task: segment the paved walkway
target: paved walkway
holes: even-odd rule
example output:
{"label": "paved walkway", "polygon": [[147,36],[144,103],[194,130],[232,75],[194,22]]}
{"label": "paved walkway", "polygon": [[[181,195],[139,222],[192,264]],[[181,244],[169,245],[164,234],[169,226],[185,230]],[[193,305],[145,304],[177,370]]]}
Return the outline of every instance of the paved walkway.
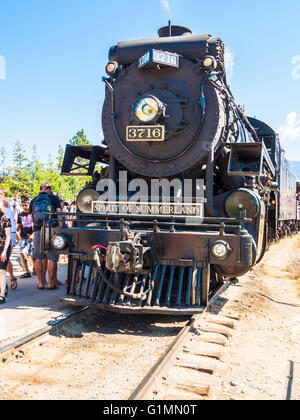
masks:
{"label": "paved walkway", "polygon": [[[18,280],[18,287],[15,291],[10,289],[10,283],[8,279],[9,292],[5,304],[0,306],[0,348],[32,332],[48,325],[62,316],[72,312],[72,307],[60,302],[59,298],[66,295],[66,285],[60,286],[58,290],[50,291],[46,289],[41,291],[37,289],[38,282],[36,277]],[[16,277],[21,276],[24,272],[17,261],[19,253],[19,248],[17,245],[14,249],[11,259],[14,269],[14,273]],[[59,264],[58,273],[58,279],[64,283],[66,274],[66,264]]]}

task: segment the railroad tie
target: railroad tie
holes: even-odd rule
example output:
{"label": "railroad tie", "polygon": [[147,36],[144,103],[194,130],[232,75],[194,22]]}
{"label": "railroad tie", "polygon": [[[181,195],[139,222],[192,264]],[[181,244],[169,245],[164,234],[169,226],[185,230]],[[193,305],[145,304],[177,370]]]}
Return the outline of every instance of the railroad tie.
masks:
{"label": "railroad tie", "polygon": [[195,396],[195,394],[194,393],[194,397],[195,398],[191,397],[191,393],[179,390],[174,390],[171,392],[170,393],[167,389],[165,392],[159,393],[159,400],[166,401],[191,401],[195,400],[195,401],[199,400],[199,396]]}
{"label": "railroad tie", "polygon": [[239,321],[241,318],[241,314],[236,311],[232,310],[225,308],[227,309],[223,309],[220,313],[220,315],[225,316],[223,317],[229,318],[235,321]]}
{"label": "railroad tie", "polygon": [[[232,332],[231,329],[225,326],[207,322],[202,322],[196,327],[198,327],[197,331],[217,333],[222,335],[228,338],[232,336]],[[198,332],[199,336],[201,333]]]}
{"label": "railroad tie", "polygon": [[197,400],[201,397],[208,397],[210,389],[210,385],[206,384],[196,383],[179,383],[174,386],[171,391],[167,386],[162,386],[159,395],[159,399],[161,400],[180,401]]}
{"label": "railroad tie", "polygon": [[202,332],[199,336],[190,340],[192,342],[202,342],[214,344],[219,345],[224,347],[227,346],[228,342],[227,338],[225,336],[215,333],[206,332]]}
{"label": "railroad tie", "polygon": [[210,375],[211,375],[215,372],[216,364],[211,362],[210,358],[206,358],[201,356],[195,356],[191,355],[188,357],[183,357],[182,360],[179,358],[175,365],[182,368],[195,370],[199,372],[206,373]]}
{"label": "railroad tie", "polygon": [[207,382],[208,377],[206,373],[202,373],[198,371],[194,370],[187,371],[188,369],[183,370],[183,368],[178,366],[173,366],[172,370],[165,376],[161,378],[161,381],[158,386],[159,392],[153,389],[152,394],[154,395],[158,395],[160,399],[180,400],[183,399],[199,399],[199,396],[207,396],[210,390],[210,386]]}
{"label": "railroad tie", "polygon": [[180,384],[176,384],[175,388],[181,391],[185,391],[185,392],[194,394],[202,396],[208,396],[210,388],[210,385],[206,384],[191,382],[184,382]]}
{"label": "railroad tie", "polygon": [[201,343],[191,343],[190,345],[186,346],[184,346],[183,351],[184,353],[191,354],[197,356],[202,356],[214,359],[221,360],[222,356],[222,351],[220,350],[220,346],[214,345],[210,343],[205,343],[207,344]]}
{"label": "railroad tie", "polygon": [[[222,325],[231,329],[235,329],[236,326],[234,320],[224,316],[222,316],[211,314],[205,314],[203,318],[204,321],[208,322],[213,324]],[[201,324],[202,319],[199,324],[200,326]]]}

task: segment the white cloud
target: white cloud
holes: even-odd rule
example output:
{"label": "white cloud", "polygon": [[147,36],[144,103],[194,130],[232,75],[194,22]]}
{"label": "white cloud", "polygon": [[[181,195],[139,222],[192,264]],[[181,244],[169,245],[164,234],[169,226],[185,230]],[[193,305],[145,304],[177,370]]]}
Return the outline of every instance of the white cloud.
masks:
{"label": "white cloud", "polygon": [[5,57],[4,57],[0,55],[0,80],[5,80],[6,78],[6,62]]}
{"label": "white cloud", "polygon": [[298,116],[296,112],[290,112],[286,117],[284,123],[280,127],[278,131],[280,138],[281,143],[286,152],[286,157],[290,160],[296,161],[300,161],[300,116]]}
{"label": "white cloud", "polygon": [[234,54],[232,50],[228,47],[226,45],[225,50],[225,56],[224,54],[225,64],[226,74],[228,83],[231,84],[233,76],[233,71],[235,63],[234,62]]}
{"label": "white cloud", "polygon": [[292,69],[292,78],[295,80],[300,80],[300,55],[297,55],[292,58],[292,64],[295,66]]}
{"label": "white cloud", "polygon": [[166,11],[167,11],[170,16],[171,13],[171,9],[170,5],[169,0],[161,0],[161,4]]}

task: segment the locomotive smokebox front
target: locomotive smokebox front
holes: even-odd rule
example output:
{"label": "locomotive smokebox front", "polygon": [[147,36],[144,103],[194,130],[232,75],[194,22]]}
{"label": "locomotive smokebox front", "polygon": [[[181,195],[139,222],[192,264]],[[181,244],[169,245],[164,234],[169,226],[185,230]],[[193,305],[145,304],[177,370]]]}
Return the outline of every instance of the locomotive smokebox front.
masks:
{"label": "locomotive smokebox front", "polygon": [[214,71],[224,69],[224,47],[220,39],[212,38],[208,35],[192,35],[188,28],[173,26],[159,29],[160,38],[138,41],[121,42],[110,49],[107,71],[109,78],[104,79],[106,86],[106,94],[102,116],[103,131],[106,143],[115,158],[133,173],[151,177],[167,177],[182,173],[206,161],[210,149],[218,144],[226,121],[225,106],[219,90],[211,83],[207,83],[208,79],[212,79]]}

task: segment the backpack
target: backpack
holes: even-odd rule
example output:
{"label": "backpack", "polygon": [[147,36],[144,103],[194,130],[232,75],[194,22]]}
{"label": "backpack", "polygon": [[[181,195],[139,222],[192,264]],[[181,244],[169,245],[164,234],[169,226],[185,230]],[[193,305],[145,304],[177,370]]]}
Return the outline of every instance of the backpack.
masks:
{"label": "backpack", "polygon": [[53,207],[50,196],[49,194],[39,194],[34,201],[32,207],[32,216],[33,222],[35,226],[42,226],[44,221],[46,221],[48,216],[44,213],[54,212]]}

